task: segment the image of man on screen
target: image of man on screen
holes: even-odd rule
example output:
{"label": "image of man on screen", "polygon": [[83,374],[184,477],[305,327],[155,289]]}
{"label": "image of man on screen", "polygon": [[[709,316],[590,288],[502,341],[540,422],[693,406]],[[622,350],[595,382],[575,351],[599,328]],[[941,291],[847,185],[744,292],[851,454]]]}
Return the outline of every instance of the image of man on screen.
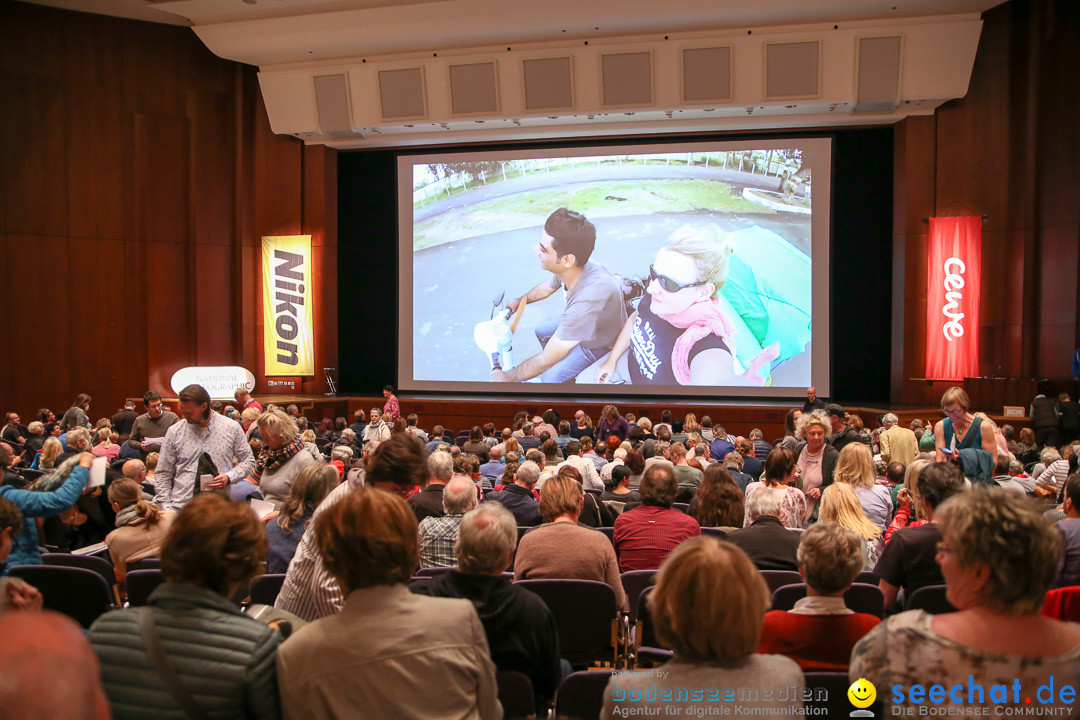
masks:
{"label": "image of man on screen", "polygon": [[610,350],[626,319],[621,288],[615,277],[603,266],[589,261],[595,247],[597,229],[582,214],[561,207],[549,216],[534,250],[543,269],[553,274],[550,279],[537,285],[522,297],[512,299],[507,305],[515,312],[523,300],[531,304],[547,299],[561,287],[566,289],[566,304],[562,313],[538,325],[535,332],[542,348],[540,353],[520,363],[511,371],[491,370],[491,380],[498,382],[520,382],[539,376],[542,382],[559,383],[574,382],[577,375]]}

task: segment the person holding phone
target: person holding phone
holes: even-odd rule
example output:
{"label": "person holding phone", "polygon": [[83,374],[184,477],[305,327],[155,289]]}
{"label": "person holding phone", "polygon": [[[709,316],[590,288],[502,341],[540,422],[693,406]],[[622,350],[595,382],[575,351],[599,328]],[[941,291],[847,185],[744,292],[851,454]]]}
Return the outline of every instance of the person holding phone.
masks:
{"label": "person holding phone", "polygon": [[628,363],[629,381],[634,384],[709,386],[732,385],[765,385],[767,375],[760,372],[779,352],[778,346],[767,347],[745,368],[736,358],[734,343],[734,326],[721,305],[719,294],[727,278],[734,245],[717,226],[697,227],[684,226],[670,235],[650,266],[645,293],[636,310],[626,321],[608,357],[597,370],[596,382],[603,384],[613,382],[618,359],[629,350]]}
{"label": "person holding phone", "polygon": [[991,475],[997,461],[998,449],[991,422],[985,422],[970,411],[970,400],[966,392],[960,387],[951,387],[942,395],[941,408],[946,417],[934,425],[935,453],[938,462],[953,462],[962,465],[967,476],[972,476],[972,472],[965,463],[961,463],[960,450],[982,450],[989,454],[992,459],[989,465]]}

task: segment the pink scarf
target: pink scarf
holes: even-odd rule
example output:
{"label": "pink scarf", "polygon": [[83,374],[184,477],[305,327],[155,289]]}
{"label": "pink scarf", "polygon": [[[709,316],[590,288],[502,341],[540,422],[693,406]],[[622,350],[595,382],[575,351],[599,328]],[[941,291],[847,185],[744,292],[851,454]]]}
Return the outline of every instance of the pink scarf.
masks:
{"label": "pink scarf", "polygon": [[[671,356],[673,372],[679,383],[685,385],[690,384],[689,356],[692,348],[700,340],[710,335],[715,335],[725,341],[733,360],[733,367],[737,367],[734,326],[726,315],[718,298],[713,298],[707,301],[695,303],[678,314],[662,316],[673,326],[686,329],[676,341]],[[779,356],[779,343],[774,343],[752,359],[748,367],[740,376],[751,384],[762,386],[766,385],[766,379],[759,371],[762,367]]]}

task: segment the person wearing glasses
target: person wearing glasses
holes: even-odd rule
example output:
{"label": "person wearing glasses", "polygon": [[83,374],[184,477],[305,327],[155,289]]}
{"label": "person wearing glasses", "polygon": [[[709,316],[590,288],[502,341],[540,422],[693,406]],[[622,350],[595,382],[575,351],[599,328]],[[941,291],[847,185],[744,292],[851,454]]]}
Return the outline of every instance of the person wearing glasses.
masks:
{"label": "person wearing glasses", "polygon": [[734,344],[734,325],[719,301],[720,291],[727,279],[734,246],[719,228],[714,226],[696,228],[685,225],[670,235],[649,269],[645,293],[637,309],[625,323],[608,358],[597,370],[597,382],[604,384],[612,380],[620,357],[629,349],[628,368],[630,383],[638,384],[710,386],[727,385],[764,385],[765,380],[759,369],[777,356],[778,345],[763,351],[745,368],[736,358]]}
{"label": "person wearing glasses", "polygon": [[536,326],[535,333],[543,349],[540,353],[520,363],[510,371],[491,370],[491,380],[495,382],[520,382],[539,376],[542,382],[560,383],[573,382],[579,374],[611,349],[626,318],[620,283],[604,266],[590,260],[595,247],[596,229],[582,214],[561,207],[548,217],[535,250],[541,268],[551,274],[550,279],[542,281],[522,297],[511,299],[507,305],[515,313],[522,302],[534,303],[548,298],[562,286],[566,292],[566,304],[561,314]]}
{"label": "person wearing glasses", "polygon": [[946,417],[934,425],[935,455],[938,462],[948,461],[959,464],[965,475],[972,477],[977,476],[981,453],[983,458],[990,457],[981,463],[990,468],[990,476],[997,461],[998,449],[991,422],[985,422],[971,412],[969,395],[961,387],[951,387],[942,395],[941,408]]}

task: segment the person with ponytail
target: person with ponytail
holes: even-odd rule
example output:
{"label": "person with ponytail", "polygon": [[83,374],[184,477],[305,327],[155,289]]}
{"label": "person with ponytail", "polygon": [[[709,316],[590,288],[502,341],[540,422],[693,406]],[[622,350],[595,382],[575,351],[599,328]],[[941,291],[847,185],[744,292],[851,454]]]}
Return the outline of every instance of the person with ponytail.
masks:
{"label": "person with ponytail", "polygon": [[604,384],[612,380],[619,358],[630,349],[627,360],[630,383],[638,384],[709,386],[726,385],[764,385],[768,377],[768,365],[779,355],[779,345],[773,345],[762,351],[744,367],[737,358],[735,344],[735,326],[718,297],[727,278],[734,245],[717,226],[699,227],[684,226],[670,235],[649,269],[645,293],[636,310],[627,320],[608,357],[597,370],[597,382]]}
{"label": "person with ponytail", "polygon": [[126,574],[127,564],[143,558],[158,557],[174,515],[174,511],[161,511],[144,492],[140,484],[129,478],[122,478],[111,483],[106,494],[116,515],[116,527],[105,539],[114,566],[117,579],[122,582]]}

